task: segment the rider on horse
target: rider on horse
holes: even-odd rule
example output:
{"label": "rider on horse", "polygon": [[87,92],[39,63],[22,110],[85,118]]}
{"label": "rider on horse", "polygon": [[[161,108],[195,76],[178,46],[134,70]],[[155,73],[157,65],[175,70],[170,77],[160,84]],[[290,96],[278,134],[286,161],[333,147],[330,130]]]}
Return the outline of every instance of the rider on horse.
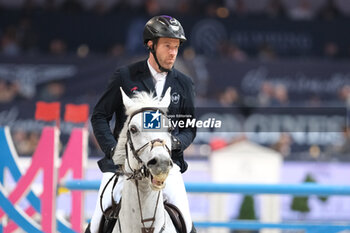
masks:
{"label": "rider on horse", "polygon": [[[194,86],[191,78],[173,68],[178,52],[179,47],[186,39],[182,26],[175,18],[165,15],[154,17],[147,22],[144,28],[143,37],[144,44],[147,48],[149,52],[149,56],[147,60],[137,62],[116,70],[112,77],[106,90],[94,108],[91,121],[95,136],[101,148],[105,154],[104,158],[98,161],[99,167],[103,173],[99,194],[100,196],[104,187],[116,170],[120,170],[125,158],[125,146],[118,142],[119,135],[124,125],[126,118],[125,109],[123,105],[122,96],[120,89],[121,87],[130,98],[137,91],[143,91],[154,93],[159,99],[163,97],[168,87],[171,87],[171,101],[168,111],[168,116],[185,116],[191,119],[194,117]],[[191,144],[195,137],[196,133],[196,127],[191,127],[186,128],[177,126],[172,132],[172,146],[171,157],[174,163],[169,175],[166,186],[163,191],[166,200],[179,208],[184,218],[186,224],[187,232],[195,232],[190,214],[186,191],[184,185],[181,173],[185,172],[188,166],[183,157],[183,151]],[[91,221],[90,231],[95,233],[98,232],[100,221],[103,214],[98,201]],[[122,182],[117,182],[114,192],[114,199],[119,202]],[[112,201],[110,197],[103,197],[103,209],[111,206]],[[116,121],[113,133],[110,129],[109,123],[115,114]]]}

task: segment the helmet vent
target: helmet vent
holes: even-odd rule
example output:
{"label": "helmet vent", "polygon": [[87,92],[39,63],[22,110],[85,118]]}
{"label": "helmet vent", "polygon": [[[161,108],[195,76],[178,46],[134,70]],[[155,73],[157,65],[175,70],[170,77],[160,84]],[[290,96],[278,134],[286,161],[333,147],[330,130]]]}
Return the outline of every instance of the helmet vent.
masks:
{"label": "helmet vent", "polygon": [[159,18],[156,20],[165,26],[168,26],[170,24],[163,18]]}
{"label": "helmet vent", "polygon": [[159,31],[153,27],[148,27],[151,32],[154,33],[158,33]]}
{"label": "helmet vent", "polygon": [[180,28],[179,26],[170,25],[171,29],[174,31],[178,32]]}

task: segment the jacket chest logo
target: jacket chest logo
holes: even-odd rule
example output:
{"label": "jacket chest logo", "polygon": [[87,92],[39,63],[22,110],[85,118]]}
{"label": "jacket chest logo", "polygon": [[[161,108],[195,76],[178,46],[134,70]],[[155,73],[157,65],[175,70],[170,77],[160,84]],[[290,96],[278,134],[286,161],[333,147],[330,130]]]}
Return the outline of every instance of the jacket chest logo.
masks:
{"label": "jacket chest logo", "polygon": [[178,104],[180,100],[180,96],[177,92],[173,92],[171,96],[171,102],[174,104]]}

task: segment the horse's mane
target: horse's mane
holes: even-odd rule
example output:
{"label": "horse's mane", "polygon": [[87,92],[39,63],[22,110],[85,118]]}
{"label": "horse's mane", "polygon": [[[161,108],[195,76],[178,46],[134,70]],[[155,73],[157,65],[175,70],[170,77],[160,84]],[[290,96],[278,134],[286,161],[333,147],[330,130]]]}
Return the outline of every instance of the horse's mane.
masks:
{"label": "horse's mane", "polygon": [[118,141],[115,152],[115,156],[112,158],[115,164],[124,164],[125,158],[126,156],[125,145],[127,141],[127,131],[128,127],[127,125],[130,119],[130,116],[135,112],[142,108],[149,107],[161,107],[158,102],[160,101],[158,97],[154,97],[154,93],[140,92],[136,92],[131,99],[135,104],[130,107],[125,109],[125,112],[127,116],[127,118],[121,131],[118,138]]}
{"label": "horse's mane", "polygon": [[154,96],[153,92],[149,93],[148,93],[144,91],[140,92],[136,92],[131,99],[136,104],[126,109],[126,114],[128,117],[134,112],[142,108],[147,107],[159,107],[159,98]]}

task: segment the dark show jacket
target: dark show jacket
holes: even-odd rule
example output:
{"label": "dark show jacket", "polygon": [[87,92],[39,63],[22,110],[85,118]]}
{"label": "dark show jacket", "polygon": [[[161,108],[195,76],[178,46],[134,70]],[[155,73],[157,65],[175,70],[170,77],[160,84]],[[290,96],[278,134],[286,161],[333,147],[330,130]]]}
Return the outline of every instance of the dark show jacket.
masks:
{"label": "dark show jacket", "polygon": [[[134,91],[145,91],[155,93],[155,87],[153,82],[153,78],[151,74],[146,60],[144,60],[119,69],[114,73],[109,82],[107,89],[94,107],[91,119],[94,134],[102,150],[106,156],[97,162],[102,172],[115,172],[117,167],[113,162],[111,156],[111,151],[115,146],[117,142],[118,136],[122,129],[126,118],[125,111],[120,90],[120,86],[128,96],[132,97]],[[170,86],[171,88],[171,102],[168,111],[168,115],[175,115],[192,116],[194,119],[194,86],[192,80],[187,76],[173,68],[167,75],[162,94],[162,97]],[[196,135],[196,127],[182,128],[176,127],[172,133],[181,143],[181,149],[176,151],[172,151],[172,160],[181,168],[181,172],[185,172],[188,166],[183,157],[183,152],[192,142]],[[109,123],[115,113],[116,120],[113,132],[111,132]]]}

